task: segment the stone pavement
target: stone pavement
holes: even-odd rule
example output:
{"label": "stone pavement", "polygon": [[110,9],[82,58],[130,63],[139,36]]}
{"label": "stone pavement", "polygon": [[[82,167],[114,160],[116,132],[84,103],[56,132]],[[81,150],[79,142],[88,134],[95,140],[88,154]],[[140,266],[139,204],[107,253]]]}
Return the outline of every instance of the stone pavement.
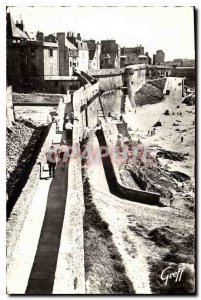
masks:
{"label": "stone pavement", "polygon": [[41,232],[37,250],[28,283],[26,290],[26,294],[51,294],[52,292],[54,282],[54,278],[57,262],[59,248],[64,216],[66,201],[67,190],[68,176],[68,168],[69,158],[67,164],[64,170],[59,166],[56,171],[56,174],[51,183],[49,190],[47,203],[46,210]]}

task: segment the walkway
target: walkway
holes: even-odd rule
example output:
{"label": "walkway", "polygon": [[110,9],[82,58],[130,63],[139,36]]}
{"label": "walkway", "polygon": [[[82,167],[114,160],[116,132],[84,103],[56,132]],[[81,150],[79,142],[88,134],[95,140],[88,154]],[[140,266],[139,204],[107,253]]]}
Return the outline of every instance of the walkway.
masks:
{"label": "walkway", "polygon": [[[65,168],[62,170],[60,162],[57,166],[54,178],[48,178],[49,173],[48,170],[44,169],[41,175],[41,180],[40,180],[27,216],[15,248],[13,252],[12,259],[7,271],[7,294],[36,294],[45,295],[52,294],[54,283],[61,238],[68,188],[68,171],[70,158],[68,158]],[[61,140],[66,139],[64,131],[62,134],[54,134],[53,143],[56,147],[59,146]],[[72,139],[69,140],[70,144],[72,143]]]}
{"label": "walkway", "polygon": [[34,261],[26,290],[26,294],[51,294],[52,292],[54,281],[54,277],[56,269],[58,254],[60,243],[61,234],[63,223],[66,201],[67,190],[68,176],[68,168],[69,158],[66,167],[63,172],[60,166],[56,171],[56,175],[53,179],[50,186],[47,203],[46,210],[39,241]]}

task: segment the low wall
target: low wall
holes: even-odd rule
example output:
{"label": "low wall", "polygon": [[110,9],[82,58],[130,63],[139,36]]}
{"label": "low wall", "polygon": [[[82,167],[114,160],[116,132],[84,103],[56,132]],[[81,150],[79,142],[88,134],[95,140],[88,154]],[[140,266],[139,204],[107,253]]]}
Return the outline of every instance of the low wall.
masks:
{"label": "low wall", "polygon": [[[106,176],[108,182],[112,193],[125,198],[125,199],[146,204],[153,205],[159,205],[160,201],[160,195],[156,193],[149,192],[138,190],[130,189],[126,187],[121,183],[121,179],[120,179],[118,167],[116,163],[114,158],[109,155],[103,159],[103,163]],[[102,130],[97,131],[97,135],[100,145],[103,146],[109,147],[109,149],[113,147],[113,145],[110,138],[111,134],[116,137],[118,133],[117,127],[116,129],[115,126],[111,126],[113,127],[108,126],[108,123],[104,123],[102,126]]]}
{"label": "low wall", "polygon": [[[75,158],[71,157],[69,162],[68,191],[67,195],[65,213],[60,244],[67,246],[59,248],[59,252],[55,277],[53,293],[56,294],[85,294],[85,280],[84,257],[83,225],[83,218],[85,210],[84,205],[83,187],[81,173],[81,162],[79,157]],[[74,120],[74,124],[75,126],[73,130],[73,145],[79,145],[79,121]],[[64,272],[61,274],[61,269]],[[59,288],[61,285],[61,291]]]}
{"label": "low wall", "polygon": [[96,78],[101,77],[108,77],[106,76],[110,77],[112,75],[118,75],[124,73],[124,68],[117,68],[115,69],[108,69],[92,70],[88,70],[87,73],[92,76]]}
{"label": "low wall", "polygon": [[[71,156],[69,163],[68,191],[67,195],[65,213],[60,245],[66,245],[66,248],[60,247],[59,252],[53,292],[55,294],[85,294],[85,280],[84,257],[84,246],[83,223],[83,218],[85,211],[83,189],[81,170],[81,161],[80,157],[73,158],[75,157]],[[73,106],[74,116],[78,118],[78,120],[74,120],[73,137],[73,145],[79,147],[79,138],[82,138],[84,129],[86,125],[85,112],[81,112],[81,106],[85,104],[87,108],[87,103],[99,90],[99,85],[97,84],[91,85],[87,84],[73,93]],[[62,274],[60,270],[64,270]]]}
{"label": "low wall", "polygon": [[[83,136],[86,126],[90,127],[94,127],[97,125],[98,115],[97,111],[100,109],[98,95],[99,97],[99,83],[92,84],[94,85],[87,84],[79,89],[78,91],[74,92],[73,97],[73,103],[74,115],[78,117],[80,122],[79,124],[80,132],[80,136]],[[93,99],[92,103],[90,100]],[[83,109],[81,113],[81,108]]]}

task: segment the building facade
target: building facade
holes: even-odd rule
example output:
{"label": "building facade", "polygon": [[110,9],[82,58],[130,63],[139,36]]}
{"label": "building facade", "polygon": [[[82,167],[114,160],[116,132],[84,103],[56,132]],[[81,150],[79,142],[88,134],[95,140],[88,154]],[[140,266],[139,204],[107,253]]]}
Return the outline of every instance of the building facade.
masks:
{"label": "building facade", "polygon": [[125,47],[121,48],[121,55],[123,55],[132,54],[130,53],[137,55],[135,56],[144,55],[144,47],[141,45],[137,45],[137,47]]}
{"label": "building facade", "polygon": [[163,50],[158,50],[157,49],[156,54],[153,55],[153,62],[154,66],[156,64],[164,63],[165,59],[165,52],[164,54]]}
{"label": "building facade", "polygon": [[59,74],[57,75],[64,76],[72,76],[74,71],[78,66],[78,49],[68,40],[65,32],[59,32],[61,33],[57,33],[57,38],[59,49]]}
{"label": "building facade", "polygon": [[74,34],[75,33],[69,32],[67,34],[67,38],[76,48],[78,50],[77,65],[76,69],[80,71],[86,71],[88,70],[89,62],[89,51],[88,47],[87,42],[83,41],[79,32],[76,37]]}
{"label": "building facade", "polygon": [[155,79],[160,78],[167,77],[171,76],[172,72],[172,68],[170,66],[166,65],[146,65],[146,78],[149,79]]}
{"label": "building facade", "polygon": [[101,69],[120,68],[120,47],[116,42],[115,40],[102,40],[101,43],[101,48],[100,63],[100,67]]}
{"label": "building facade", "polygon": [[121,48],[121,52],[120,63],[121,67],[124,67],[135,64],[149,64],[150,62],[150,56],[149,58],[147,51],[145,55],[144,52],[144,47],[141,45],[137,45],[137,47],[125,47]]}
{"label": "building facade", "polygon": [[148,57],[145,55],[140,55],[138,56],[139,62],[139,64],[143,64],[147,65],[148,63]]}
{"label": "building facade", "polygon": [[[23,27],[15,24],[9,12],[7,15],[7,84],[12,86],[14,91],[39,91],[37,90],[43,91],[45,88],[45,83],[44,76],[49,76],[58,75],[58,43],[55,41],[54,43],[50,42],[46,42],[43,40],[38,40],[31,35],[26,32],[22,31]],[[32,36],[31,38],[28,36]]]}
{"label": "building facade", "polygon": [[89,64],[88,69],[91,70],[99,70],[100,68],[100,62],[101,48],[101,44],[99,43],[100,42],[96,43],[95,40],[90,40],[86,41],[88,46],[89,52]]}

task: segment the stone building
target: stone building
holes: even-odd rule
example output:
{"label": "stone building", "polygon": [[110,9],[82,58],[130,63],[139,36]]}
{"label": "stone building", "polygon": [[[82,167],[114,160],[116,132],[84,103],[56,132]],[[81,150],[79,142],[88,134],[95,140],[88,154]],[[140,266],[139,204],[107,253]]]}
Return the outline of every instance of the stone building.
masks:
{"label": "stone building", "polygon": [[146,55],[148,60],[148,64],[151,65],[151,58],[148,53],[147,51],[145,54]]}
{"label": "stone building", "polygon": [[61,33],[57,33],[57,39],[59,47],[59,74],[57,75],[64,76],[72,76],[75,69],[77,69],[78,65],[78,50],[75,45],[72,44],[67,37],[65,32],[59,32]]}
{"label": "stone building", "polygon": [[138,56],[136,54],[132,53],[128,53],[124,55],[121,55],[120,60],[120,67],[122,68],[129,65],[138,64],[139,62]]}
{"label": "stone building", "polygon": [[147,51],[145,55],[144,52],[144,47],[141,45],[140,45],[136,47],[125,47],[121,48],[121,52],[120,63],[121,67],[124,67],[129,65],[138,64],[149,64],[150,62],[150,56],[149,58]]}
{"label": "stone building", "polygon": [[184,77],[185,79],[185,84],[189,85],[189,86],[194,88],[195,86],[195,67],[178,66],[174,66],[173,65],[172,76],[177,77]]}
{"label": "stone building", "polygon": [[147,65],[148,63],[148,59],[147,55],[140,55],[138,56],[139,62],[139,64],[143,64]]}
{"label": "stone building", "polygon": [[120,47],[116,42],[115,40],[102,40],[101,43],[101,48],[100,63],[100,67],[101,69],[120,68]]}
{"label": "stone building", "polygon": [[78,51],[77,63],[77,67],[76,69],[80,71],[86,71],[88,70],[89,62],[89,51],[88,47],[87,42],[83,41],[81,38],[80,32],[79,34],[78,32],[76,37],[74,34],[75,33],[69,32],[67,34],[67,39],[75,46]]}
{"label": "stone building", "polygon": [[157,49],[156,54],[153,55],[153,62],[154,66],[156,64],[164,63],[165,57],[165,52],[164,54],[163,50],[158,50]]}
{"label": "stone building", "polygon": [[24,28],[23,23],[16,25],[11,17],[10,13],[7,13],[7,84],[12,86],[14,91],[41,91],[45,90],[45,81],[44,76],[49,76],[58,75],[58,65],[58,42],[47,42],[42,39],[40,40],[33,38],[33,34],[20,30]]}
{"label": "stone building", "polygon": [[100,68],[100,62],[101,48],[101,44],[99,43],[100,42],[96,43],[95,40],[90,40],[86,41],[88,46],[89,52],[89,64],[88,69],[91,70],[99,70]]}
{"label": "stone building", "polygon": [[178,59],[173,59],[173,61],[168,61],[167,63],[173,66],[180,67],[195,67],[195,59],[188,59],[176,58]]}
{"label": "stone building", "polygon": [[121,55],[123,55],[132,54],[130,53],[137,55],[135,56],[144,55],[144,47],[141,45],[137,45],[137,47],[125,47],[121,48]]}
{"label": "stone building", "polygon": [[146,78],[149,79],[155,79],[164,77],[168,77],[171,76],[172,72],[172,67],[171,67],[167,65],[146,65]]}

